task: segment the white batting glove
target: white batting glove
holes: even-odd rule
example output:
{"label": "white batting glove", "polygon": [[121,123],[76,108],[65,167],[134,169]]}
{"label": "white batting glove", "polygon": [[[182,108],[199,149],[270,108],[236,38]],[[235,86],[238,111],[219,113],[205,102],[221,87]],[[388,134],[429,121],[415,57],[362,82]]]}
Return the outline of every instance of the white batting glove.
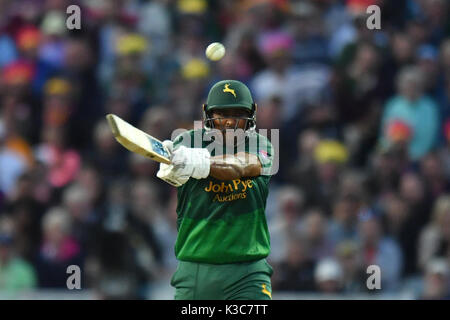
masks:
{"label": "white batting glove", "polygon": [[[175,169],[173,164],[168,165],[164,163],[160,163],[160,167],[157,173],[157,177],[174,186],[177,187],[181,186],[189,180],[190,175],[184,174],[180,172]],[[173,142],[169,140],[165,140],[163,143],[164,147],[168,150],[171,155],[173,154]]]}
{"label": "white batting glove", "polygon": [[181,146],[173,152],[172,163],[175,169],[179,175],[183,176],[188,175],[196,179],[202,179],[208,177],[210,170],[210,154],[207,149],[197,148],[188,148]]}
{"label": "white batting glove", "polygon": [[172,155],[173,153],[173,141],[169,140],[164,140],[162,143],[165,148],[166,148],[169,153],[169,155]]}
{"label": "white batting glove", "polygon": [[189,176],[178,176],[175,172],[172,164],[168,165],[164,163],[160,163],[160,168],[157,173],[157,177],[172,185],[176,187],[179,187],[184,184],[189,180]]}

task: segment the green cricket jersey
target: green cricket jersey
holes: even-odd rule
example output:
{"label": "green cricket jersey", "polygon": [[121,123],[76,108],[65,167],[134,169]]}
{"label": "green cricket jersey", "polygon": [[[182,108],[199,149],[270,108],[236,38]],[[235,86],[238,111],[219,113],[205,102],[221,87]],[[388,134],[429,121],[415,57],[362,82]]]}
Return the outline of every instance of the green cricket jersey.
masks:
{"label": "green cricket jersey", "polygon": [[[255,133],[252,139],[258,143],[251,143],[246,138],[245,151],[257,155],[263,167],[262,175],[251,178],[245,178],[228,181],[218,180],[210,176],[205,179],[198,179],[190,178],[185,184],[178,188],[177,221],[178,235],[175,247],[175,253],[178,260],[219,264],[242,262],[260,259],[268,256],[270,252],[270,239],[265,214],[266,201],[268,194],[268,185],[270,178],[273,157],[272,146],[266,137]],[[205,148],[212,143],[202,138],[205,133],[205,129],[200,130],[190,130],[178,136],[174,142],[174,149],[181,145],[188,147],[200,147]],[[210,150],[212,157],[217,152]],[[235,148],[232,152],[243,151]]]}

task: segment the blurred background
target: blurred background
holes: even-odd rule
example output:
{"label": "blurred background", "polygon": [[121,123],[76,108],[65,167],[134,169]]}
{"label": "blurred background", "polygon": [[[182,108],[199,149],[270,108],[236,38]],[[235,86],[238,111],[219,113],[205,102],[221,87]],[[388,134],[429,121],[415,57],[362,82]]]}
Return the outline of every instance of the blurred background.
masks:
{"label": "blurred background", "polygon": [[[443,0],[239,0],[95,0],[77,1],[55,0],[0,0],[0,299],[117,299],[173,299],[173,288],[168,284],[177,264],[173,248],[176,237],[176,190],[155,177],[159,164],[125,150],[113,138],[103,116],[112,112],[160,139],[168,139],[175,128],[192,128],[194,120],[202,120],[201,107],[212,84],[221,79],[237,79],[249,85],[258,104],[257,127],[280,130],[278,173],[272,178],[266,214],[271,235],[272,251],[268,260],[274,266],[273,299],[339,298],[446,299],[450,297],[450,2]],[[224,42],[228,54],[219,62],[209,62],[203,54],[207,44],[216,41]],[[66,29],[66,8],[73,3],[81,7],[81,30]],[[373,3],[381,8],[381,30],[368,30],[366,8]],[[373,264],[381,267],[381,290],[368,290],[366,267]],[[68,265],[80,265],[82,290],[67,290]]]}

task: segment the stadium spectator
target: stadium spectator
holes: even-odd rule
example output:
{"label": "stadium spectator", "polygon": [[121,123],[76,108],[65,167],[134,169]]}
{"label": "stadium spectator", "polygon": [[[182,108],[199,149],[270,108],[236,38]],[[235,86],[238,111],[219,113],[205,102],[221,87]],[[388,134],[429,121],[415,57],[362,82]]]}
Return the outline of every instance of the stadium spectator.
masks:
{"label": "stadium spectator", "polygon": [[425,281],[423,291],[420,298],[424,300],[450,300],[450,294],[449,271],[448,262],[443,259],[433,259],[428,262],[426,266]]}
{"label": "stadium spectator", "polygon": [[[14,247],[18,255],[29,262],[32,262],[36,251],[39,249],[39,244],[41,241],[41,234],[40,225],[42,216],[45,208],[34,199],[28,196],[23,196],[11,203],[8,209],[8,212],[13,220],[15,232],[14,235]],[[30,177],[23,176],[19,179],[21,180],[22,188],[30,188]]]}
{"label": "stadium spectator", "polygon": [[402,251],[403,255],[404,268],[403,269],[403,276],[412,276],[417,274],[417,243],[418,235],[422,226],[420,216],[418,217],[419,212],[413,209],[413,206],[409,206],[407,201],[406,201],[397,194],[388,194],[380,200],[380,209],[383,211],[382,222],[386,235],[397,241]]}
{"label": "stadium spectator", "polygon": [[384,235],[379,219],[373,211],[364,209],[359,212],[358,232],[361,245],[362,262],[365,269],[370,265],[377,265],[382,271],[381,280],[383,284],[383,290],[386,292],[394,292],[399,289],[403,263],[403,255],[396,241]]}
{"label": "stadium spectator", "polygon": [[424,95],[424,76],[421,70],[416,67],[408,67],[400,70],[397,81],[398,95],[391,98],[386,104],[381,124],[382,133],[380,143],[385,147],[395,142],[395,136],[389,133],[396,128],[391,127],[398,121],[406,127],[408,132],[406,138],[408,149],[408,155],[413,160],[418,160],[433,148],[437,140],[437,135],[440,122],[439,122],[437,105],[432,99]]}
{"label": "stadium spectator", "polygon": [[312,208],[306,213],[304,218],[304,222],[301,227],[300,231],[303,236],[303,241],[308,249],[308,254],[312,260],[317,261],[322,259],[328,257],[332,256],[334,252],[334,246],[329,237],[328,228],[328,220],[325,216],[323,212],[319,209]]}
{"label": "stadium spectator", "polygon": [[319,261],[316,266],[314,272],[314,278],[317,291],[321,293],[328,294],[337,294],[342,293],[343,287],[343,274],[342,269],[340,265],[335,259],[330,258],[326,258]]}
{"label": "stadium spectator", "polygon": [[411,36],[404,32],[398,31],[392,33],[392,35],[389,40],[389,50],[382,62],[382,66],[380,68],[380,73],[383,79],[381,86],[383,87],[384,99],[395,94],[395,77],[401,69],[414,63],[414,53],[416,49],[416,43]]}
{"label": "stadium spectator", "polygon": [[100,214],[98,209],[94,207],[93,198],[94,195],[89,193],[87,188],[80,183],[75,182],[65,189],[62,195],[62,203],[65,209],[70,216],[70,220],[71,226],[70,233],[82,247],[85,250],[89,249],[95,241],[96,230],[100,219],[99,214]]}
{"label": "stadium spectator", "polygon": [[308,2],[294,2],[291,6],[290,12],[292,21],[291,25],[292,29],[292,33],[295,41],[292,53],[293,60],[295,64],[299,65],[312,62],[319,63],[327,63],[329,59],[328,54],[328,45],[324,30],[324,20],[320,19],[321,12],[314,3]]}
{"label": "stadium spectator", "polygon": [[6,139],[6,130],[4,122],[0,122],[0,192],[6,195],[12,192],[16,182],[20,175],[26,171],[27,165],[26,160],[22,155],[15,151],[8,148],[5,141]]}
{"label": "stadium spectator", "polygon": [[272,283],[273,290],[292,292],[312,292],[315,290],[314,281],[314,273],[316,261],[308,254],[308,249],[306,244],[300,236],[292,236],[286,245],[287,249],[287,253],[280,262],[275,262],[274,266],[278,271],[273,278],[273,285]]}
{"label": "stadium spectator", "polygon": [[444,173],[446,178],[450,178],[450,123],[450,118],[449,118],[444,122],[443,129],[444,141],[442,146],[437,152],[441,162],[443,166]]}
{"label": "stadium spectator", "polygon": [[10,218],[0,216],[0,290],[7,293],[10,298],[14,298],[14,293],[17,291],[35,288],[37,283],[35,269],[17,253],[14,247],[15,245],[15,234],[13,222]]}
{"label": "stadium spectator", "polygon": [[351,194],[344,194],[337,197],[337,198],[333,205],[333,209],[330,224],[329,235],[332,242],[336,245],[344,241],[355,240],[357,239],[357,229],[358,215],[361,205],[361,199],[357,195]]}
{"label": "stadium spectator", "polygon": [[83,154],[86,163],[89,163],[97,169],[100,175],[107,181],[113,178],[118,172],[122,172],[126,170],[126,154],[116,142],[106,120],[103,119],[98,121],[93,131],[93,139],[96,146]]}
{"label": "stadium spectator", "polygon": [[392,192],[398,189],[401,174],[409,167],[409,160],[405,148],[402,146],[398,146],[384,150],[376,150],[370,160],[370,167],[367,182],[367,186],[370,194],[377,195]]}
{"label": "stadium spectator", "polygon": [[305,193],[305,199],[308,206],[316,206],[324,210],[325,215],[329,216],[331,211],[331,204],[335,195],[339,188],[339,177],[348,159],[348,152],[346,147],[338,141],[325,139],[314,145],[314,162],[311,170],[304,170],[305,176],[295,177],[296,181]]}
{"label": "stadium spectator", "polygon": [[282,108],[281,112],[283,120],[287,120],[293,116],[298,112],[298,94],[301,89],[298,85],[302,83],[301,73],[293,64],[291,60],[290,53],[292,49],[293,41],[290,35],[284,32],[275,32],[264,34],[261,40],[260,49],[267,64],[267,68],[256,74],[251,81],[251,86],[252,92],[255,92],[255,99],[262,101],[274,94],[280,95],[282,99]]}
{"label": "stadium spectator", "polygon": [[269,226],[269,231],[271,234],[271,243],[272,253],[268,259],[276,264],[282,260],[286,260],[288,255],[287,249],[292,237],[300,233],[301,227],[304,219],[303,204],[304,206],[303,194],[301,190],[294,186],[284,186],[278,190],[279,196],[277,197],[278,201],[278,206],[276,209],[276,214],[274,217],[268,216]]}
{"label": "stadium spectator", "polygon": [[348,240],[339,243],[336,247],[336,258],[338,262],[342,269],[342,275],[343,291],[347,294],[357,294],[365,291],[366,290],[365,286],[367,278],[367,274],[363,268],[362,261],[359,249],[356,241]]}
{"label": "stadium spectator", "polygon": [[66,140],[67,130],[63,127],[45,126],[42,131],[42,142],[35,148],[34,153],[36,159],[44,164],[47,170],[47,181],[52,187],[59,188],[66,186],[72,181],[73,181],[81,166],[81,160],[79,152],[75,149],[67,147]]}
{"label": "stadium spectator", "polygon": [[73,265],[83,267],[83,255],[80,244],[71,234],[71,228],[72,226],[69,213],[63,208],[55,207],[47,211],[42,220],[42,229],[43,237],[38,255],[35,262],[39,286],[46,288],[67,288],[67,270],[68,266]]}
{"label": "stadium spectator", "polygon": [[[376,122],[380,106],[381,96],[380,88],[382,80],[379,74],[379,68],[381,61],[381,56],[377,47],[370,43],[361,42],[356,45],[354,56],[349,62],[338,69],[335,81],[335,93],[340,122],[345,125],[350,124],[358,126],[358,129],[362,131],[367,127],[373,127]],[[361,108],[362,104],[366,107]]]}
{"label": "stadium spectator", "polygon": [[422,176],[418,174],[411,172],[407,172],[403,174],[400,180],[399,191],[400,195],[404,201],[408,204],[409,208],[412,212],[411,218],[417,219],[418,224],[423,226],[430,221],[430,216],[431,210],[430,203],[430,199],[427,194],[428,190],[425,188]]}
{"label": "stadium spectator", "polygon": [[428,225],[421,231],[418,243],[418,264],[423,270],[426,266],[427,262],[434,258],[440,257],[444,258],[448,256],[450,240],[450,196],[446,194],[437,199],[434,205],[432,215],[432,219]]}
{"label": "stadium spectator", "polygon": [[424,180],[424,188],[428,191],[429,195],[427,195],[433,199],[437,198],[441,195],[450,191],[449,188],[450,186],[445,174],[443,164],[441,159],[436,152],[431,152],[421,159],[420,166],[421,174]]}

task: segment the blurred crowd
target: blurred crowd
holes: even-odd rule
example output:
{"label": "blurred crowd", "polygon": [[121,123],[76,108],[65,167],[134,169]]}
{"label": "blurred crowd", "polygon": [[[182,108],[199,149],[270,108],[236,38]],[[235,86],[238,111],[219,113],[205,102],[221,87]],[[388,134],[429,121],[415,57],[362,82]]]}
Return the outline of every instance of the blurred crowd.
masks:
{"label": "blurred crowd", "polygon": [[[221,79],[236,79],[248,84],[258,105],[257,128],[279,129],[279,141],[273,141],[279,156],[279,170],[271,180],[267,211],[272,248],[268,261],[274,266],[273,292],[306,292],[342,294],[411,292],[416,299],[449,299],[450,291],[450,3],[445,0],[109,0],[0,0],[0,292],[14,293],[24,289],[66,288],[68,265],[81,266],[83,288],[93,290],[99,299],[125,298],[146,299],[159,279],[169,280],[177,265],[173,248],[176,237],[176,190],[155,177],[159,164],[125,150],[113,138],[104,116],[112,112],[161,140],[170,138],[174,128],[192,128],[193,121],[202,119],[201,106],[211,85]],[[218,63],[205,60],[204,48],[213,41],[223,42],[228,52]],[[68,30],[66,8],[73,3],[81,7],[81,30]],[[373,3],[381,8],[381,29],[368,29],[366,8]],[[368,265],[381,267],[381,290],[367,290]]]}

